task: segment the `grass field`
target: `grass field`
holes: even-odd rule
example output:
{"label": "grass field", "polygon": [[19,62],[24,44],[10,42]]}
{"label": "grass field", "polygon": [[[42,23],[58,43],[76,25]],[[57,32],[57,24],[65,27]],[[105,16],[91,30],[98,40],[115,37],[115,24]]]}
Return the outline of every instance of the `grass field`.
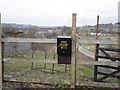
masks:
{"label": "grass field", "polygon": [[[16,61],[18,62],[4,63],[4,80],[9,80],[14,79],[20,81],[34,82],[43,83],[49,83],[53,84],[58,83],[69,83],[70,81],[70,73],[71,75],[70,69],[70,65],[67,65],[67,68],[65,68],[66,66],[62,64],[54,64],[54,65],[49,63],[43,64],[45,63],[33,63],[33,67],[31,62],[24,62]],[[77,63],[77,68],[76,72],[77,82],[84,81],[93,81],[94,73],[93,66],[88,66],[78,65]],[[40,60],[38,59],[45,60],[49,60],[53,59],[56,60],[57,58],[57,54],[55,53],[48,53],[37,51],[34,52],[34,56],[32,51],[28,51],[28,52],[24,54],[21,56],[15,57],[20,59],[35,60]],[[92,52],[96,51],[95,50],[95,45],[88,45],[82,44],[81,46],[87,49]],[[108,78],[107,81],[110,82],[118,82],[118,79],[112,78]],[[103,47],[116,47],[118,46],[104,45],[100,45]],[[117,38],[113,36],[111,38],[115,39]],[[98,75],[98,77],[102,77],[102,75]],[[95,37],[89,37],[92,39]],[[83,60],[85,59],[83,58],[82,58]],[[109,38],[108,36],[107,38]]]}
{"label": "grass field", "polygon": [[[10,80],[14,79],[14,80],[30,82],[43,83],[53,83],[51,84],[60,83],[69,83],[70,81],[70,65],[68,65],[67,64],[67,68],[65,68],[66,66],[63,64],[54,64],[54,68],[53,69],[53,64],[48,63],[44,64],[46,63],[33,63],[33,65],[32,67],[32,63],[28,62],[21,62],[17,61],[19,62],[5,63],[4,64],[4,80]],[[77,70],[76,72],[77,82],[84,81],[93,81],[94,73],[93,68],[92,66],[88,66],[78,65],[77,63]],[[118,80],[114,78],[108,78],[107,81],[110,82],[118,82]],[[103,75],[98,75],[98,77],[100,77]]]}

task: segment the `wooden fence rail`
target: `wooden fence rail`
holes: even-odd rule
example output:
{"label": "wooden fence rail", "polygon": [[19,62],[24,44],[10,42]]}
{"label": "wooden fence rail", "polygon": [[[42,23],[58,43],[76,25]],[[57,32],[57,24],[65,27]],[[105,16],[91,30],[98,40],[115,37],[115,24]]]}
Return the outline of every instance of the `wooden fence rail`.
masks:
{"label": "wooden fence rail", "polygon": [[[33,43],[31,42],[38,43],[51,43],[56,44],[57,43],[57,39],[47,39],[33,38],[2,38],[2,42],[29,42]],[[77,39],[77,43],[82,44],[120,44],[120,40],[83,40],[79,39],[78,41]]]}
{"label": "wooden fence rail", "polygon": [[47,39],[33,38],[2,38],[2,42],[21,42],[34,43],[53,43],[54,44],[55,43],[56,45],[57,41],[56,39]]}
{"label": "wooden fence rail", "polygon": [[[86,60],[82,60],[78,62],[77,63],[77,64],[84,65],[109,65],[116,66],[120,65],[120,62],[104,61],[87,61],[86,63]],[[6,58],[2,60],[5,62],[9,62],[7,63],[12,62],[32,62],[45,63],[52,63],[50,64],[54,63],[57,64],[57,60],[52,59],[54,60],[50,59],[52,60],[43,60],[45,59],[41,60],[37,60],[31,59],[32,60],[18,59],[8,59]]]}

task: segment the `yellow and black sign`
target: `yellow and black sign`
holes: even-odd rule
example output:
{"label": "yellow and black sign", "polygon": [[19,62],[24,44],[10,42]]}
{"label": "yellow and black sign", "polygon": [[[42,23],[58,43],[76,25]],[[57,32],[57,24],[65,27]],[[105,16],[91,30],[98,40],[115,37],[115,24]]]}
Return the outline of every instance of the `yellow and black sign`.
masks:
{"label": "yellow and black sign", "polygon": [[61,41],[59,44],[60,48],[63,49],[67,49],[68,45],[68,42],[66,41]]}
{"label": "yellow and black sign", "polygon": [[58,59],[58,63],[61,64],[70,64],[71,62],[71,48],[72,44],[71,37],[69,36],[58,36],[57,39],[57,49]]}

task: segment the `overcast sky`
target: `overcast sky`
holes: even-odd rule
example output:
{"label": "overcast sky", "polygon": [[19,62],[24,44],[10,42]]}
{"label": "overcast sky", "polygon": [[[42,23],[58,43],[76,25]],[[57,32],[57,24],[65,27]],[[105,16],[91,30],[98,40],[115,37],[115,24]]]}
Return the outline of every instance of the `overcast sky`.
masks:
{"label": "overcast sky", "polygon": [[96,24],[96,18],[98,14],[101,17],[117,17],[118,15],[118,4],[119,0],[0,0],[0,12],[2,15],[2,22],[5,23],[11,23],[26,24],[30,24],[42,26],[60,26],[67,25],[71,26],[71,23],[72,13],[77,13],[77,26],[81,25],[92,24]]}

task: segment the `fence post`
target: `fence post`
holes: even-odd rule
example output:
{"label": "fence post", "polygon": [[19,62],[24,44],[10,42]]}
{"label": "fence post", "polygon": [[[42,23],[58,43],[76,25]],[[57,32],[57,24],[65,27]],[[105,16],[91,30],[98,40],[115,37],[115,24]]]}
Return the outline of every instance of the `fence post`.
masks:
{"label": "fence post", "polygon": [[[98,67],[96,64],[94,67],[94,81],[97,81],[97,77]],[[98,61],[98,57],[97,57],[99,53],[98,47],[99,49],[99,44],[96,44],[96,48],[95,57],[95,61]]]}
{"label": "fence post", "polygon": [[73,13],[72,18],[72,53],[71,66],[71,80],[70,85],[71,83],[71,88],[75,88],[76,82],[76,13]]}
{"label": "fence post", "polygon": [[52,65],[52,74],[54,74],[54,62]]}
{"label": "fence post", "polygon": [[97,16],[97,20],[96,31],[96,40],[98,40],[98,36],[99,30],[98,31],[99,27],[99,15]]}
{"label": "fence post", "polygon": [[[95,53],[94,60],[97,61],[98,61],[98,57],[97,57],[99,53],[98,47],[99,49],[99,44],[96,44],[95,49]],[[94,81],[97,81],[97,77],[98,67],[97,65],[94,65]],[[98,40],[98,35],[99,29],[98,31],[99,27],[99,16],[97,16],[97,20],[96,31],[96,40]]]}
{"label": "fence post", "polygon": [[2,61],[3,63],[2,59],[3,59],[2,55],[3,57],[2,52],[2,31],[1,18],[1,12],[0,14],[0,88],[2,88],[3,76],[3,69],[2,71],[3,67],[2,69]]}
{"label": "fence post", "polygon": [[33,62],[31,62],[31,70],[33,70]]}
{"label": "fence post", "polygon": [[54,60],[55,58],[55,52],[53,58]]}
{"label": "fence post", "polygon": [[32,43],[32,58],[36,57],[35,56],[34,45],[34,43]]}
{"label": "fence post", "polygon": [[67,64],[65,64],[65,74],[67,71]]}
{"label": "fence post", "polygon": [[42,68],[46,69],[46,63],[44,63],[44,67]]}
{"label": "fence post", "polygon": [[45,52],[45,59],[47,59],[47,52]]}

